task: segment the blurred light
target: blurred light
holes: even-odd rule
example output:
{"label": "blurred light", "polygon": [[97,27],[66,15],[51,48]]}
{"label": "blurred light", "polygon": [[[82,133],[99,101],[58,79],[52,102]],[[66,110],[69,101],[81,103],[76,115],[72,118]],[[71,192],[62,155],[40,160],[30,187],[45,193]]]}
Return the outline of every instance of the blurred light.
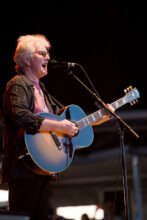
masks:
{"label": "blurred light", "polygon": [[102,209],[97,209],[97,206],[95,205],[89,205],[87,206],[74,206],[62,207],[58,207],[56,210],[56,212],[58,216],[61,216],[67,219],[81,220],[81,218],[83,214],[87,214],[89,218],[90,219],[96,218],[95,217],[96,214],[97,218],[95,219],[99,220],[103,218],[100,218],[103,216],[104,218],[104,213]]}
{"label": "blurred light", "polygon": [[102,220],[104,217],[104,210],[100,207],[98,207],[95,214],[95,219],[98,220]]}
{"label": "blurred light", "polygon": [[8,190],[0,190],[0,202],[8,202]]}

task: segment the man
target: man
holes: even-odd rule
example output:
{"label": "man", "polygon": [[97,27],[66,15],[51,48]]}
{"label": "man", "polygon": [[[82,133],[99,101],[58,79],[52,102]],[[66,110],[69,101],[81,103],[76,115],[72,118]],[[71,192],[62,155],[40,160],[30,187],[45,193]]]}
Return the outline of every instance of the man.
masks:
{"label": "man", "polygon": [[[35,134],[40,131],[47,131],[60,132],[71,137],[78,133],[78,127],[73,123],[68,120],[57,121],[43,118],[45,117],[35,114],[39,112],[49,112],[55,114],[57,113],[58,109],[48,93],[44,86],[40,81],[42,77],[46,76],[48,72],[47,67],[49,59],[50,59],[49,50],[51,46],[50,43],[44,35],[27,35],[18,37],[17,45],[14,57],[14,60],[16,64],[15,69],[17,74],[7,83],[3,98],[3,113],[4,119],[3,142],[3,148],[4,154],[2,162],[2,183],[8,183],[9,189],[9,205],[10,211],[14,211],[20,214],[26,214],[30,216],[32,220],[48,220],[48,182],[51,177],[48,175],[45,176],[34,173],[24,164],[20,156],[25,153],[24,132],[31,134]],[[105,116],[105,120],[109,120],[109,117]]]}
{"label": "man", "polygon": [[38,219],[43,220],[47,219],[48,211],[48,182],[49,176],[43,176],[35,174],[24,165],[22,160],[18,157],[23,154],[25,149],[24,140],[23,138],[24,130],[28,133],[33,134],[44,130],[61,132],[71,136],[75,135],[78,131],[77,125],[67,120],[59,121],[45,119],[41,116],[35,114],[38,112],[50,112],[56,114],[58,110],[44,86],[39,80],[41,78],[47,75],[47,67],[50,56],[49,57],[50,42],[42,35],[26,35],[18,38],[17,45],[14,57],[14,60],[16,64],[15,68],[17,73],[7,84],[4,94],[3,103],[3,114],[5,122],[4,126],[3,139],[4,155],[2,163],[2,181],[3,183],[7,182],[9,187],[9,206],[11,211],[16,211],[21,213],[30,215],[32,219]]}

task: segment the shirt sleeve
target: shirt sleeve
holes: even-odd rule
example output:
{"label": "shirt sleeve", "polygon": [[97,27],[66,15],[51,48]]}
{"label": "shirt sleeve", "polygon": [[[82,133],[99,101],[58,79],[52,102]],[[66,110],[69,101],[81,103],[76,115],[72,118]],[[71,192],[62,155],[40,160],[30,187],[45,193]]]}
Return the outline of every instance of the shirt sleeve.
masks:
{"label": "shirt sleeve", "polygon": [[30,111],[29,100],[28,94],[24,88],[24,87],[18,84],[12,84],[9,88],[5,93],[4,98],[4,103],[5,111],[9,117],[5,119],[7,120],[5,121],[9,120],[15,125],[24,129],[27,133],[34,134],[37,132],[41,125],[43,120],[44,120],[44,117],[35,114]]}

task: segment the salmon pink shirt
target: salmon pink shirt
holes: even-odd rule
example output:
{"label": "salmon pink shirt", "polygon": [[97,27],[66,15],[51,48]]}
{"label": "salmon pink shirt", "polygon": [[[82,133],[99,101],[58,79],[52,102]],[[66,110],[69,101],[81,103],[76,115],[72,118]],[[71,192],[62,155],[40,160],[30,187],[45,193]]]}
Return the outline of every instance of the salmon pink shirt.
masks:
{"label": "salmon pink shirt", "polygon": [[49,112],[49,111],[46,105],[43,93],[40,87],[39,82],[37,82],[31,81],[34,87],[35,97],[35,105],[34,112],[35,114],[41,112]]}

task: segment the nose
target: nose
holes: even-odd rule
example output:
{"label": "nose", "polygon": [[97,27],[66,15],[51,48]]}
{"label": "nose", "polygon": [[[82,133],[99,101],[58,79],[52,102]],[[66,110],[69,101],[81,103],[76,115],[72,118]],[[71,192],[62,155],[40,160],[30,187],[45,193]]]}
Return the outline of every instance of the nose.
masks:
{"label": "nose", "polygon": [[50,54],[48,53],[46,53],[45,59],[50,60]]}

